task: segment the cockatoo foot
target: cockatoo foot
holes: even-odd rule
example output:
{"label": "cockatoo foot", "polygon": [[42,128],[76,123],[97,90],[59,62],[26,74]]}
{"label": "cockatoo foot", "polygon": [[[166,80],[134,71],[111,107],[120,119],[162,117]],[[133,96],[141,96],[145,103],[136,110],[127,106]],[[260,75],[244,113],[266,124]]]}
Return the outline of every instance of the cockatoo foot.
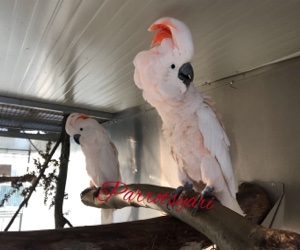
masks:
{"label": "cockatoo foot", "polygon": [[206,186],[202,191],[200,195],[197,198],[196,204],[192,211],[192,215],[196,214],[194,213],[201,209],[208,209],[208,202],[212,200],[212,199],[216,201],[220,202],[214,194],[213,195],[214,187],[212,186]]}
{"label": "cockatoo foot", "polygon": [[[192,190],[193,188],[193,184],[187,183],[186,182],[184,186],[181,186],[177,187],[177,188],[171,195],[172,199],[171,197],[170,202],[172,204],[174,204],[183,191]],[[167,207],[170,211],[169,205],[170,204],[167,204]]]}
{"label": "cockatoo foot", "polygon": [[97,187],[93,194],[93,198],[99,197],[98,196],[101,189],[101,187]]}

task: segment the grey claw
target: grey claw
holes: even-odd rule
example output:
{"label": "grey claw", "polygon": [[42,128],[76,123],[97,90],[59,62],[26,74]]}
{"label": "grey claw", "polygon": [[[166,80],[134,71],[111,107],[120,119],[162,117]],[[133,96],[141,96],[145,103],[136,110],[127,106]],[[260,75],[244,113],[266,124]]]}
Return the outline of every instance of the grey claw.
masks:
{"label": "grey claw", "polygon": [[[183,191],[187,190],[191,190],[193,189],[193,185],[191,184],[187,183],[183,186],[179,186],[171,195],[170,203],[173,204],[174,204]],[[167,205],[167,209],[169,209],[170,210],[169,206],[169,202]]]}
{"label": "grey claw", "polygon": [[98,196],[101,189],[101,187],[98,187],[93,193],[93,198],[99,197]]}
{"label": "grey claw", "polygon": [[213,196],[214,187],[212,186],[206,186],[202,191],[201,193],[197,198],[196,204],[192,211],[192,216],[194,216],[195,212],[196,212],[200,209],[210,209],[208,208],[209,204],[209,201],[206,200],[210,199],[208,200],[214,200],[220,202],[214,194]]}

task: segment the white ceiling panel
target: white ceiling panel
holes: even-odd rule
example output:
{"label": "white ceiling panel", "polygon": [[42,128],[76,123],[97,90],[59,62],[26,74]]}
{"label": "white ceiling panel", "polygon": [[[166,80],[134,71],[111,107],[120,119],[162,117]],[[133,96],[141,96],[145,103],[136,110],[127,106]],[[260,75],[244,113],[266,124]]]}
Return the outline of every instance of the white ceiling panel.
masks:
{"label": "white ceiling panel", "polygon": [[192,62],[195,70],[195,83],[201,90],[201,85],[258,67],[283,58],[299,55],[300,49],[300,1],[295,0],[287,1],[276,0],[268,1],[254,0],[250,1],[232,0],[209,1],[205,0],[155,0],[149,1],[129,0],[0,0],[0,95],[54,103],[110,112],[116,112],[145,103],[133,80],[133,58],[138,52],[149,48],[152,36],[147,30],[151,23],[162,16],[172,16],[185,22],[191,28],[195,45],[195,56]]}

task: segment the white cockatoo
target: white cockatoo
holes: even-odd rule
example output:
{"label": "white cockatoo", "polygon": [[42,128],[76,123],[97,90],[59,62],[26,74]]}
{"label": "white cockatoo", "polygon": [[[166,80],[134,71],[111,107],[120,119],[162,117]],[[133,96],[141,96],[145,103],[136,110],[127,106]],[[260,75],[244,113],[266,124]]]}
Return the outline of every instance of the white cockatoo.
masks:
{"label": "white cockatoo", "polygon": [[[78,113],[74,113],[69,115],[68,119],[67,119],[65,128],[67,133],[80,145],[85,157],[86,165],[86,170],[91,179],[91,186],[101,187],[104,182],[114,182],[121,181],[117,149],[108,136],[107,132],[96,120],[91,118],[87,115]],[[101,220],[102,224],[107,224],[113,222],[113,213],[114,209],[102,209],[101,214]]]}
{"label": "white cockatoo", "polygon": [[156,21],[150,26],[149,31],[157,31],[152,42],[153,47],[147,51],[143,51],[137,54],[133,62],[135,67],[134,78],[135,83],[143,92],[144,99],[150,103],[156,109],[163,121],[163,133],[165,138],[171,149],[172,156],[180,168],[182,175],[180,178],[184,184],[190,183],[197,187],[196,183],[203,182],[206,186],[202,193],[203,194],[213,191],[222,204],[239,213],[243,213],[242,212],[236,200],[236,190],[231,161],[229,153],[229,142],[219,115],[213,107],[210,98],[197,91],[192,81],[194,76],[192,67],[190,63],[194,53],[194,47],[191,33],[187,26],[182,22],[173,18],[165,17]]}

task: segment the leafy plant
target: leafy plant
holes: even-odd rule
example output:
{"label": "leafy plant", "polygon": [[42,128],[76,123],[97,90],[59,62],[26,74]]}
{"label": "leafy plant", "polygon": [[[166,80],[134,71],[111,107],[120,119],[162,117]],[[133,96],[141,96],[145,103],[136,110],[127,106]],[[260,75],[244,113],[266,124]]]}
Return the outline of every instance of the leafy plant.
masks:
{"label": "leafy plant", "polygon": [[[42,187],[44,192],[44,203],[45,205],[49,204],[49,209],[55,205],[56,185],[58,178],[58,172],[60,165],[59,161],[55,159],[51,159],[47,167],[47,171],[42,174],[43,163],[49,156],[51,149],[52,141],[47,142],[45,151],[39,150],[38,152],[40,157],[36,159],[33,159],[33,163],[36,169],[26,174],[34,176],[38,176],[41,174],[40,180],[37,187]],[[11,190],[5,194],[3,198],[0,202],[0,207],[4,206],[5,202],[6,202],[11,198],[13,194],[20,190],[24,186],[21,178],[11,182]],[[25,198],[26,198],[33,186],[29,186],[24,188],[20,194]],[[67,193],[65,193],[63,198],[67,199],[68,197]]]}

